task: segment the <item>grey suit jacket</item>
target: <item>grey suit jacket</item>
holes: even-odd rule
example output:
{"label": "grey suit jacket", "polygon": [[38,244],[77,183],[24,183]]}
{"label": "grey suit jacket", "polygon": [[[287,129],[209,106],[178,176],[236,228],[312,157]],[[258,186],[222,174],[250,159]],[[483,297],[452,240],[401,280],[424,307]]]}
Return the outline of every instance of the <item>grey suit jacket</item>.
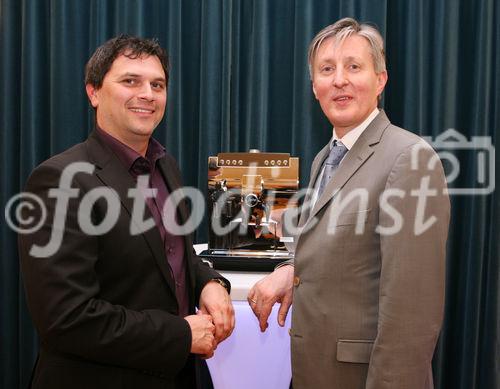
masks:
{"label": "grey suit jacket", "polygon": [[[310,211],[304,211],[298,223],[302,230],[297,239],[295,258],[294,301],[291,333],[293,385],[295,389],[309,388],[348,389],[365,388],[420,389],[433,387],[431,361],[443,319],[445,276],[445,251],[448,229],[450,207],[442,165],[431,147],[417,136],[391,124],[382,110],[346,155],[329,185]],[[314,184],[328,151],[328,144],[317,156],[312,165],[310,187]]]}

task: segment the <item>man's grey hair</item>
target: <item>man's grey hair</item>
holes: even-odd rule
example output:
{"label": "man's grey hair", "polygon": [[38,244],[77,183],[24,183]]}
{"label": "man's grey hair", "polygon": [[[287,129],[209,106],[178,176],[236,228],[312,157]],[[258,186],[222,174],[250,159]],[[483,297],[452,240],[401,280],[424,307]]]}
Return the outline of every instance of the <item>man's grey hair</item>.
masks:
{"label": "man's grey hair", "polygon": [[369,42],[371,53],[373,59],[375,71],[378,74],[386,70],[385,54],[384,49],[384,41],[379,31],[374,26],[364,23],[360,23],[352,18],[344,18],[339,20],[335,23],[324,28],[315,36],[310,45],[308,51],[308,57],[309,69],[311,80],[313,79],[313,64],[318,51],[322,43],[326,40],[332,38],[336,40],[336,45],[340,45],[349,37],[355,35],[364,37]]}

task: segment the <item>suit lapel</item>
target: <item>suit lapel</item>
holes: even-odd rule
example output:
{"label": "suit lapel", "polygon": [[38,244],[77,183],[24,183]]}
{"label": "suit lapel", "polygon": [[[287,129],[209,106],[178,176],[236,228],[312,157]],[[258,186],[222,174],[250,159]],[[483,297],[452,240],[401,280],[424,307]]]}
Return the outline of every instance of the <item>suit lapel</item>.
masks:
{"label": "suit lapel", "polygon": [[308,186],[309,188],[313,188],[319,174],[319,173],[324,161],[327,157],[329,153],[330,149],[330,143],[328,143],[318,154],[313,163],[311,170],[311,174],[310,181]]}
{"label": "suit lapel", "polygon": [[[134,203],[133,198],[128,196],[128,189],[137,187],[135,182],[118,158],[100,142],[94,131],[89,137],[88,142],[88,149],[91,160],[97,167],[95,174],[105,185],[116,191],[120,199],[122,206],[129,214],[131,223],[133,222],[131,218]],[[153,227],[142,233],[160,270],[175,297],[175,286],[170,267],[167,261],[161,236],[157,228]],[[145,205],[144,216],[145,220],[152,218],[149,208]]]}
{"label": "suit lapel", "polygon": [[308,186],[308,191],[305,197],[303,204],[304,211],[300,215],[298,226],[303,227],[308,220],[311,210],[308,205],[311,200],[315,184],[324,160],[325,160],[329,153],[329,143],[317,154],[312,164],[310,178]]}
{"label": "suit lapel", "polygon": [[356,172],[370,157],[374,151],[373,146],[379,142],[385,129],[390,123],[384,111],[382,109],[380,112],[364,131],[346,155],[344,159],[339,166],[334,176],[325,189],[321,197],[317,201],[307,220],[311,220],[345,185]]}

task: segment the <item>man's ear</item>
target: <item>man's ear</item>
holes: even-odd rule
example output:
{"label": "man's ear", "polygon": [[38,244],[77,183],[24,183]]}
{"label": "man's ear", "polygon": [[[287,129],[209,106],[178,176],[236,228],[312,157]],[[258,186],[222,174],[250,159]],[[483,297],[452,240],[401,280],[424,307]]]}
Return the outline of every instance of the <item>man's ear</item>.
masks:
{"label": "man's ear", "polygon": [[382,93],[388,80],[388,75],[387,71],[383,71],[383,72],[377,74],[378,85],[377,88],[378,95],[379,97]]}
{"label": "man's ear", "polygon": [[87,95],[91,104],[94,108],[97,108],[98,104],[98,89],[94,86],[90,84],[86,84],[86,87],[85,85]]}
{"label": "man's ear", "polygon": [[312,81],[312,88],[315,98],[318,99],[318,98],[315,86],[314,81]]}

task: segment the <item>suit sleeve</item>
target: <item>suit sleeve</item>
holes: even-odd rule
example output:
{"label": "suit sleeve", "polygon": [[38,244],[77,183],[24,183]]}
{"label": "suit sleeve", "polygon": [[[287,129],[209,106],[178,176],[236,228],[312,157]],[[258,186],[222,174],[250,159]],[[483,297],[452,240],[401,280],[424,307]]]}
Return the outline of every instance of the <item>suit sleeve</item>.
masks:
{"label": "suit sleeve", "polygon": [[[100,298],[100,283],[97,271],[98,265],[99,237],[82,233],[78,223],[78,208],[83,195],[77,174],[73,179],[72,188],[78,190],[79,196],[69,200],[68,206],[63,208],[65,224],[54,223],[54,215],[58,212],[55,199],[48,196],[49,190],[58,187],[62,167],[46,163],[35,170],[28,181],[26,190],[38,196],[46,206],[47,218],[38,231],[19,236],[19,252],[28,305],[43,347],[48,350],[104,364],[139,369],[161,371],[168,376],[175,376],[184,365],[190,352],[191,336],[189,325],[184,319],[161,309],[134,310],[120,305],[113,304]],[[32,245],[45,246],[50,239],[53,231],[60,231],[63,235],[62,244],[59,249],[47,256],[41,257],[32,256]]]}
{"label": "suit sleeve", "polygon": [[216,271],[211,268],[206,264],[202,262],[200,258],[194,253],[192,253],[192,265],[194,270],[195,278],[195,300],[196,306],[198,306],[201,293],[205,285],[209,282],[214,279],[220,279],[224,281],[227,286],[227,291],[229,295],[231,289],[231,285],[229,281]]}
{"label": "suit sleeve", "polygon": [[[433,354],[442,324],[444,307],[446,246],[450,209],[444,174],[441,163],[430,146],[419,143],[405,150],[399,155],[388,178],[385,190],[386,203],[381,203],[379,219],[380,227],[380,254],[381,264],[379,298],[378,329],[372,352],[366,385],[366,389],[421,389],[427,386]],[[395,211],[402,217],[399,221]]]}

